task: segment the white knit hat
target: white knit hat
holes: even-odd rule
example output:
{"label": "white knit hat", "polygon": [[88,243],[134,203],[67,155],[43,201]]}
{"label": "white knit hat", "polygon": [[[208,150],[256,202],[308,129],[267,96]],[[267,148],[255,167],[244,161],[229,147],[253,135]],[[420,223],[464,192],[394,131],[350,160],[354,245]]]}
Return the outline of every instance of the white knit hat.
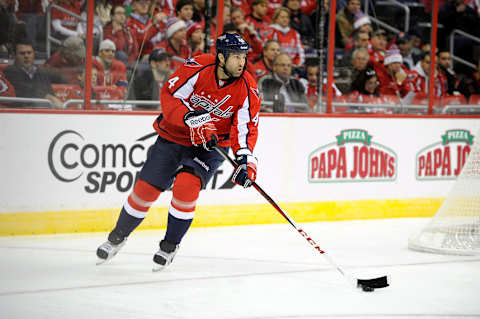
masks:
{"label": "white knit hat", "polygon": [[403,59],[398,49],[394,49],[386,52],[386,55],[384,61],[384,65],[388,65],[392,63],[398,62],[399,63],[403,63]]}
{"label": "white knit hat", "polygon": [[99,47],[99,51],[106,50],[111,50],[116,51],[116,46],[114,42],[109,39],[106,39],[101,42]]}
{"label": "white knit hat", "polygon": [[355,15],[354,25],[354,29],[357,29],[364,25],[369,24],[371,24],[371,22],[368,16],[363,13],[360,12]]}
{"label": "white knit hat", "polygon": [[183,28],[185,28],[186,30],[187,26],[186,23],[184,21],[177,18],[172,18],[167,21],[166,35],[167,39],[168,39],[176,32]]}

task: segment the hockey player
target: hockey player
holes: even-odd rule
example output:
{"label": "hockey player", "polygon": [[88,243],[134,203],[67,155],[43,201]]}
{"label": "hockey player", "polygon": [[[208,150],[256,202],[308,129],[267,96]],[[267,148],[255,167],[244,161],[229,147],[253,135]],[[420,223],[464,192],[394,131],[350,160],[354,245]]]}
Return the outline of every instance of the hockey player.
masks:
{"label": "hockey player", "polygon": [[200,55],[186,61],[166,82],[161,93],[162,114],[156,119],[153,125],[159,135],[149,154],[131,194],[121,210],[116,226],[108,236],[108,240],[96,250],[101,262],[111,259],[125,243],[128,236],[144,219],[148,210],[162,192],[172,187],[172,198],[169,208],[167,229],[164,239],[160,241],[160,248],[153,258],[155,270],[160,270],[171,263],[185,234],[189,228],[194,216],[196,202],[202,187],[206,185],[224,159],[212,148],[217,144],[225,149],[231,147],[239,165],[232,176],[234,182],[244,187],[250,187],[256,176],[256,159],[252,153],[256,144],[258,119],[260,107],[260,98],[256,82],[246,70],[246,57],[249,47],[240,35],[224,33],[216,40],[216,56],[209,54]]}

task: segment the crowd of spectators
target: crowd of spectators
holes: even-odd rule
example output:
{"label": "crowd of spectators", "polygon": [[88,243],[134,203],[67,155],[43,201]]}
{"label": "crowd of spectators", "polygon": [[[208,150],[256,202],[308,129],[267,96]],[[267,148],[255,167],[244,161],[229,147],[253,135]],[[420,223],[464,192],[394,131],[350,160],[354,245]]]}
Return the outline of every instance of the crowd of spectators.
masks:
{"label": "crowd of spectators", "polygon": [[[92,96],[99,99],[158,100],[159,91],[169,76],[185,60],[207,52],[214,53],[217,32],[216,1],[208,9],[204,0],[96,0],[94,6],[93,41]],[[0,54],[5,60],[0,66],[0,96],[12,96],[48,99],[54,107],[61,107],[65,100],[84,97],[85,79],[86,0],[0,0]],[[250,45],[247,69],[258,81],[264,103],[262,112],[317,112],[318,96],[326,94],[326,69],[321,70],[315,47],[318,32],[316,0],[225,0],[223,10],[223,32],[238,32]],[[356,105],[362,103],[385,105],[426,104],[430,80],[430,44],[415,29],[409,34],[388,32],[376,26],[363,11],[360,0],[347,0],[337,8],[335,42],[336,49],[333,90],[334,102],[352,103],[351,111],[393,113],[392,108],[367,108]],[[439,12],[440,29],[433,83],[437,106],[441,106],[442,99],[453,101],[456,96],[458,104],[469,103],[476,104],[480,93],[480,50],[474,50],[476,44],[467,38],[461,38],[454,43],[459,55],[477,64],[476,70],[454,69],[446,38],[453,29],[461,29],[475,36],[480,36],[480,29],[470,27],[480,25],[480,11],[477,0],[447,0],[442,2]],[[51,22],[52,37],[58,40],[50,56],[45,56],[45,14],[50,3],[69,11],[74,15],[52,7]],[[141,105],[136,108],[153,109],[161,106]],[[20,106],[18,103],[0,102],[4,106]],[[324,80],[319,93],[319,79],[322,71]],[[34,59],[37,53],[45,58]],[[323,3],[328,10],[328,0]]]}

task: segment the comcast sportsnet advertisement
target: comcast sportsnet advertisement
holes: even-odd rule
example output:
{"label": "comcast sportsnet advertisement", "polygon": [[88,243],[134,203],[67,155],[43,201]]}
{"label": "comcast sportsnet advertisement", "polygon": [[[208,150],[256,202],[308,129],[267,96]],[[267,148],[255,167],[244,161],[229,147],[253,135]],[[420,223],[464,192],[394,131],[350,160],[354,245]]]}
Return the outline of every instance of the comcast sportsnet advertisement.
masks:
{"label": "comcast sportsnet advertisement", "polygon": [[474,141],[474,136],[471,131],[463,129],[452,129],[444,132],[437,141],[421,149],[416,155],[416,179],[421,181],[424,180],[430,180],[455,179],[460,173],[467,159]]}
{"label": "comcast sportsnet advertisement", "polygon": [[321,146],[311,152],[308,158],[308,179],[310,183],[344,182],[389,181],[394,181],[397,176],[397,167],[398,157],[394,150],[379,141],[365,129],[349,129],[341,130],[338,134],[332,137],[333,142]]}

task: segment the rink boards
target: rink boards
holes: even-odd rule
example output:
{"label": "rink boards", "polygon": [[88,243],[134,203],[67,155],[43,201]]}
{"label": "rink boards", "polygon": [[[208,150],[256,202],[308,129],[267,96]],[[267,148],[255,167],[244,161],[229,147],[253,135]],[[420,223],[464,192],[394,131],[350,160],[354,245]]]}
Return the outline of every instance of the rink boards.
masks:
{"label": "rink boards", "polygon": [[[259,127],[259,138],[255,152],[259,160],[257,183],[298,222],[329,220],[430,216],[434,214],[458,176],[480,129],[480,118],[419,118],[414,117],[394,118],[349,117],[261,116]],[[156,114],[122,114],[2,113],[0,117],[0,177],[0,235],[9,235],[70,232],[103,231],[111,228],[132,187],[150,146],[156,139],[152,126]],[[198,198],[194,226],[209,226],[283,222],[282,217],[253,189],[244,190],[228,181],[233,169],[225,162]],[[171,194],[167,191],[162,195],[148,214],[142,228],[164,228]]]}

